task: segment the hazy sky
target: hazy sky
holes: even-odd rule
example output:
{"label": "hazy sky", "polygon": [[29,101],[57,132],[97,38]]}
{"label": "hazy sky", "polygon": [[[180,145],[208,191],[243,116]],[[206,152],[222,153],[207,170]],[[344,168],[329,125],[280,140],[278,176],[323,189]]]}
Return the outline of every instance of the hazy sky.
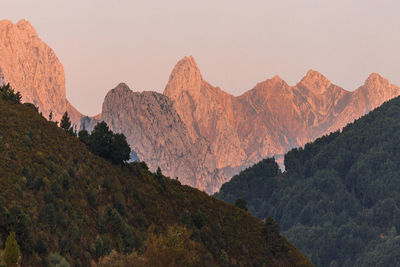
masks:
{"label": "hazy sky", "polygon": [[105,94],[120,82],[126,82],[134,91],[154,90],[162,93],[174,64],[185,55],[194,55],[204,79],[230,93],[238,95],[251,88],[257,83],[277,74],[292,85],[299,81],[309,69],[317,69],[332,81],[348,90],[353,90],[364,82],[370,72],[377,72],[396,84],[400,84],[400,0],[264,0],[260,1],[208,0],[195,1],[183,0],[136,1],[132,0],[85,0],[75,1],[45,0],[0,0],[0,18],[17,22],[21,17],[29,20],[45,42],[53,48],[65,68],[67,85],[67,96],[72,104],[85,114],[93,115],[99,113]]}

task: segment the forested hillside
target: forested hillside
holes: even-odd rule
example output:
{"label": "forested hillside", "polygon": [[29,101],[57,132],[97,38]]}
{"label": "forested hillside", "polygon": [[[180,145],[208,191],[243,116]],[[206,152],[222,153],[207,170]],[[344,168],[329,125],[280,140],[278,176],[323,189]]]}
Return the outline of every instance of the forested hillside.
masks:
{"label": "forested hillside", "polygon": [[150,173],[145,163],[115,164],[93,154],[77,137],[41,116],[33,104],[19,104],[20,96],[3,88],[0,93],[0,255],[5,254],[4,259],[10,260],[11,245],[3,251],[5,244],[13,244],[13,232],[21,253],[20,262],[25,266],[73,266],[158,266],[310,266],[310,262],[279,233],[279,226],[269,222],[265,223],[246,212],[209,196],[205,193],[163,176],[161,172]]}
{"label": "forested hillside", "polygon": [[384,104],[355,122],[345,127],[342,132],[336,132],[318,139],[302,148],[294,149],[285,155],[285,163],[286,171],[282,173],[273,159],[266,159],[243,171],[229,182],[223,185],[216,197],[232,204],[238,197],[246,200],[252,213],[261,218],[271,216],[281,225],[281,229],[290,240],[309,257],[316,266],[396,266],[400,260],[400,222],[400,97]]}

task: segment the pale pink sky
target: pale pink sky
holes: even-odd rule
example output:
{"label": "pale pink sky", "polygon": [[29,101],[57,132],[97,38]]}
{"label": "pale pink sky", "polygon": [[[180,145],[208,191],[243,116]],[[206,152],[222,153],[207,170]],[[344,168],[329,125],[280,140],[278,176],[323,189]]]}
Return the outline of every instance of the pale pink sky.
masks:
{"label": "pale pink sky", "polygon": [[295,84],[310,69],[318,70],[332,81],[348,90],[353,90],[362,84],[370,72],[377,72],[396,84],[400,84],[400,0],[265,0],[261,1],[207,0],[198,1],[184,0],[135,1],[129,0],[112,1],[96,0],[67,1],[55,0],[1,0],[0,19],[9,19],[16,23],[21,17],[29,20],[46,43],[52,47],[65,67],[67,84],[67,95],[72,104],[85,114],[93,115],[99,113],[105,94],[120,82],[125,82],[134,90],[140,91],[147,90],[163,91],[171,71],[176,62],[185,55],[194,55],[204,79],[230,93],[238,95],[251,88],[258,82],[278,74],[290,84]]}

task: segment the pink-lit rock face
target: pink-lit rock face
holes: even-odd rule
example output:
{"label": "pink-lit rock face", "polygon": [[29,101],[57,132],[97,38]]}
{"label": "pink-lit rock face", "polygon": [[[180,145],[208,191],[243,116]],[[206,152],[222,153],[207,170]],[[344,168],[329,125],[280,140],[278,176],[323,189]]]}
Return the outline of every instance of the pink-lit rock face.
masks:
{"label": "pink-lit rock face", "polygon": [[174,101],[174,106],[187,128],[190,136],[193,142],[204,137],[210,142],[212,151],[217,155],[216,162],[216,168],[222,168],[229,166],[239,166],[246,158],[245,152],[242,147],[236,129],[234,113],[234,105],[235,98],[221,90],[212,86],[203,80],[197,65],[192,57],[186,57],[179,61],[173,70],[168,83],[165,89],[164,94]]}
{"label": "pink-lit rock face", "polygon": [[[333,84],[325,77],[317,71],[310,70],[302,80],[295,86],[290,86],[278,76],[259,83],[252,89],[237,97],[227,94],[218,87],[214,87],[204,81],[193,58],[186,57],[177,63],[170,77],[164,93],[174,101],[174,106],[187,128],[192,139],[203,138],[209,142],[212,152],[215,156],[217,168],[225,170],[225,175],[229,175],[266,157],[283,154],[291,148],[304,145],[322,135],[339,129],[390,99],[400,94],[399,87],[392,85],[385,79],[376,74],[371,74],[363,86],[352,92],[347,91]],[[216,184],[212,191],[218,190],[220,184]]]}
{"label": "pink-lit rock face", "polygon": [[47,117],[52,110],[54,120],[59,120],[64,112],[68,111],[73,122],[79,121],[81,114],[70,104],[66,98],[66,94],[64,68],[51,48],[46,45],[38,36],[35,30],[29,22],[25,20],[21,20],[15,24],[3,19],[0,23],[0,82],[10,83],[12,87],[21,92],[23,102],[31,102],[38,106],[40,111]]}
{"label": "pink-lit rock face", "polygon": [[217,168],[215,164],[216,160],[215,155],[211,153],[208,143],[202,137],[193,142],[188,133],[185,125],[176,111],[171,100],[166,96],[162,94],[154,92],[144,92],[140,93],[131,91],[127,85],[122,83],[108,92],[103,103],[102,114],[102,118],[110,127],[114,132],[121,132],[125,134],[131,147],[137,154],[141,160],[146,162],[153,172],[160,167],[164,174],[173,178],[178,177],[181,182],[207,191],[208,192],[213,192],[216,184],[220,184],[225,178]]}
{"label": "pink-lit rock face", "polygon": [[400,94],[399,87],[392,85],[385,79],[376,74],[371,74],[363,86],[351,93],[331,83],[325,76],[311,69],[296,86],[290,86],[278,76],[259,83],[252,89],[240,96],[235,97],[208,83],[204,80],[193,57],[185,57],[177,63],[171,74],[163,95],[153,92],[133,93],[124,83],[107,93],[103,106],[102,114],[92,121],[105,120],[114,131],[121,132],[126,135],[131,146],[137,153],[140,159],[145,161],[153,171],[159,166],[166,175],[179,178],[183,183],[196,187],[209,193],[213,193],[236,172],[266,157],[278,155],[278,161],[282,164],[281,155],[293,147],[302,146],[322,135],[341,128],[388,100]]}
{"label": "pink-lit rock face", "polygon": [[163,96],[152,92],[134,93],[125,85],[120,85],[108,93],[103,104],[102,119],[109,123],[112,129],[126,134],[129,142],[141,159],[147,162],[153,171],[159,166],[168,176],[178,177],[182,182],[196,187],[209,193],[213,193],[236,172],[268,156],[281,155],[291,148],[302,145],[322,135],[338,129],[388,100],[399,94],[399,88],[374,73],[369,77],[365,84],[354,92],[349,92],[333,84],[321,74],[311,69],[296,86],[290,86],[278,76],[259,83],[252,89],[240,96],[235,97],[208,83],[204,80],[193,57],[185,57],[177,63],[171,74]]}
{"label": "pink-lit rock face", "polygon": [[[129,143],[140,159],[146,161],[152,171],[159,167],[169,177],[179,177],[180,181],[210,193],[214,192],[235,173],[265,157],[281,155],[291,148],[303,145],[322,135],[341,128],[390,99],[400,94],[400,88],[392,84],[377,74],[371,74],[363,85],[353,92],[347,91],[335,85],[317,71],[310,70],[296,86],[290,86],[278,76],[259,83],[252,89],[237,97],[231,95],[205,81],[193,57],[185,57],[175,65],[163,94],[152,92],[137,93],[132,91],[124,84],[119,85],[108,93],[104,100],[102,113],[92,118],[86,117],[82,120],[90,131],[98,121],[105,120],[113,131],[125,133]],[[59,120],[64,112],[68,111],[72,121],[79,123],[82,116],[66,99],[64,68],[53,51],[41,40],[29,22],[22,20],[15,24],[4,19],[0,24],[0,84],[8,82],[23,94],[23,101],[35,103],[46,117],[52,110],[55,120]]]}

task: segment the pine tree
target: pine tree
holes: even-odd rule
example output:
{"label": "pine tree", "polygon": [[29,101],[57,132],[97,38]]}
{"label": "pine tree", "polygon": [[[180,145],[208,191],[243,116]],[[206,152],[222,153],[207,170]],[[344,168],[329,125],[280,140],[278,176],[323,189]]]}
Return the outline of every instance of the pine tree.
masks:
{"label": "pine tree", "polygon": [[19,247],[15,238],[15,232],[11,232],[8,238],[7,238],[4,255],[3,257],[5,262],[7,266],[17,266],[20,255],[21,254],[20,251]]}
{"label": "pine tree", "polygon": [[128,161],[130,159],[130,155],[131,151],[129,144],[127,142],[125,135],[116,133],[118,134],[113,134],[113,136],[111,142],[111,149],[110,153],[111,159],[114,163],[118,164],[122,164],[124,161]]}
{"label": "pine tree", "polygon": [[62,117],[60,124],[60,127],[64,129],[65,131],[71,133],[72,135],[73,131],[73,128],[71,126],[71,122],[69,117],[68,112],[65,112]]}
{"label": "pine tree", "polygon": [[156,171],[156,174],[157,178],[161,179],[163,175],[161,170],[159,166]]}
{"label": "pine tree", "polygon": [[90,136],[88,130],[87,132],[85,124],[84,122],[82,130],[79,131],[78,136],[79,140],[84,143],[84,144],[89,145],[89,140]]}
{"label": "pine tree", "polygon": [[109,129],[108,125],[103,121],[96,124],[90,136],[89,142],[89,146],[93,153],[107,159],[110,159],[111,157],[110,153],[111,149],[111,144],[113,136],[113,132]]}

